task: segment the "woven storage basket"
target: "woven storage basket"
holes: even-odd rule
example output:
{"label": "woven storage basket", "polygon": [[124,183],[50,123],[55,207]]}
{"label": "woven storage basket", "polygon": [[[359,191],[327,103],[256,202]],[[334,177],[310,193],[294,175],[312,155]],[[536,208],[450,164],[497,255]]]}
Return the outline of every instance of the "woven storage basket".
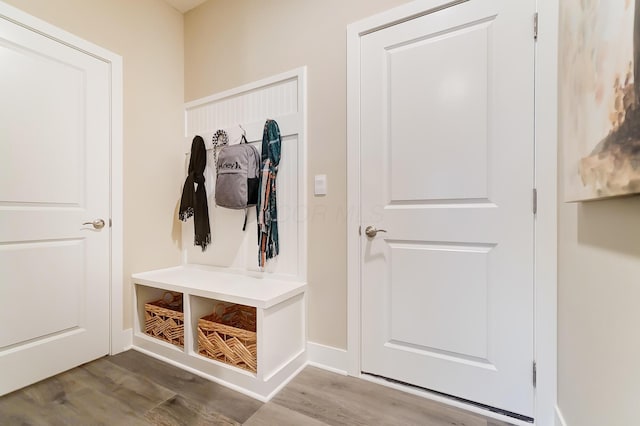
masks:
{"label": "woven storage basket", "polygon": [[256,373],[257,367],[256,308],[237,304],[227,304],[222,302],[216,305],[213,313],[198,320],[198,352],[204,356]]}
{"label": "woven storage basket", "polygon": [[183,297],[182,293],[169,292],[165,292],[162,299],[144,304],[145,314],[145,333],[151,336],[180,347],[184,347],[184,330]]}

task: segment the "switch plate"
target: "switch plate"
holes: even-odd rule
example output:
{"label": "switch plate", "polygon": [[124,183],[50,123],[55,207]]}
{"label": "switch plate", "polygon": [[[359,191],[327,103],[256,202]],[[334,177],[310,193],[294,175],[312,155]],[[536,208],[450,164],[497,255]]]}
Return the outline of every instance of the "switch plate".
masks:
{"label": "switch plate", "polygon": [[326,195],[327,193],[327,176],[325,175],[315,175],[314,182],[314,194],[317,196]]}

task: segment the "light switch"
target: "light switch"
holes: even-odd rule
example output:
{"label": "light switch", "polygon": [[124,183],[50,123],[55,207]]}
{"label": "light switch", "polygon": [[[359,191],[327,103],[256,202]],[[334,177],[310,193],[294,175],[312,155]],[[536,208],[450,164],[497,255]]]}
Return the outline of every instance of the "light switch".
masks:
{"label": "light switch", "polygon": [[325,175],[315,175],[314,184],[314,193],[316,196],[325,195],[327,194],[327,176]]}

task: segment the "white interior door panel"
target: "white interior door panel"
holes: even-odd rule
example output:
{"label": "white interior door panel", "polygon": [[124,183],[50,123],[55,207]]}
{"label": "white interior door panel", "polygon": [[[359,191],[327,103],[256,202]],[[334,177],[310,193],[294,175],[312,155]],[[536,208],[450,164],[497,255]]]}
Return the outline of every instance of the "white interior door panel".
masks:
{"label": "white interior door panel", "polygon": [[361,238],[362,280],[362,370],[531,418],[534,407],[532,376],[533,348],[533,286],[534,218],[531,199],[534,180],[534,43],[532,29],[535,1],[488,0],[463,2],[361,37],[361,217],[363,228],[370,225],[388,232]]}
{"label": "white interior door panel", "polygon": [[[0,395],[9,392],[107,354],[109,349],[110,205],[110,72],[108,64],[88,54],[32,30],[0,17],[0,219],[0,285],[4,302],[0,315]],[[107,225],[99,230],[87,223],[102,218]]]}

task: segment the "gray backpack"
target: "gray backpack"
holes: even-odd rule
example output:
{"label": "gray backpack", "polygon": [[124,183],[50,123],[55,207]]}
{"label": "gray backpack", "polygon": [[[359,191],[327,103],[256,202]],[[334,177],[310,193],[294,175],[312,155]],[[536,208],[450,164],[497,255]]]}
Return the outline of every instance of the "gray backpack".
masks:
{"label": "gray backpack", "polygon": [[223,146],[218,155],[216,166],[215,203],[219,206],[232,209],[245,209],[245,218],[243,227],[245,231],[247,221],[248,207],[257,205],[259,179],[260,155],[255,147],[247,143],[246,139],[243,135],[241,144]]}

